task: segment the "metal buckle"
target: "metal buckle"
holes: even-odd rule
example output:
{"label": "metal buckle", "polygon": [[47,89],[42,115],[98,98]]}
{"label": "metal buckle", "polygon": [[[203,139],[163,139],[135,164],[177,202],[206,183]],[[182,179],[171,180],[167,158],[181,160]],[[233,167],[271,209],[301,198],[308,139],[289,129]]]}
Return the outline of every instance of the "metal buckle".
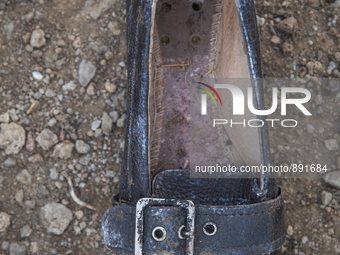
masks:
{"label": "metal buckle", "polygon": [[195,210],[195,206],[193,202],[189,200],[164,199],[150,198],[142,198],[137,202],[136,209],[136,217],[135,240],[135,255],[143,255],[143,235],[144,209],[149,206],[175,206],[187,209],[186,236],[186,255],[194,255],[194,242]]}

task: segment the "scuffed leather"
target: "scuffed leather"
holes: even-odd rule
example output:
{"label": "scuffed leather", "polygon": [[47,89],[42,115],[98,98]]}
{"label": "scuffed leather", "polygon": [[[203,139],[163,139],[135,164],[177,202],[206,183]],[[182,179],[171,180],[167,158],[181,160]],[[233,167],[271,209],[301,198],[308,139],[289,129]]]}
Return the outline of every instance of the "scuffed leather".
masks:
{"label": "scuffed leather", "polygon": [[152,185],[152,191],[153,197],[162,198],[175,199],[192,200],[195,204],[216,205],[233,205],[250,204],[262,202],[262,201],[274,199],[278,195],[276,180],[274,179],[268,179],[267,189],[261,191],[258,187],[256,179],[198,179],[190,178],[190,170],[185,170],[170,170],[164,171],[155,176]]}
{"label": "scuffed leather", "polygon": [[[283,217],[284,204],[281,194],[275,199],[250,205],[227,206],[205,205],[196,205],[195,226],[195,254],[233,254],[237,255],[252,254],[260,254],[273,252],[284,244],[285,227]],[[145,207],[144,214],[144,225],[143,248],[145,254],[168,254],[185,255],[185,240],[179,238],[177,232],[181,225],[185,225],[186,211],[178,207],[155,206]],[[135,218],[135,207],[131,205],[122,204],[118,204],[105,214],[103,222],[103,233],[105,242],[109,248],[120,254],[133,254],[134,250]],[[161,225],[167,232],[167,238],[162,242],[155,241],[151,235],[153,228]],[[208,236],[204,234],[202,226],[207,222],[211,222],[215,223],[217,227],[217,233],[213,236]]]}
{"label": "scuffed leather", "polygon": [[149,55],[150,39],[151,19],[152,1],[148,0],[128,0],[127,4],[127,44],[128,52],[127,56],[128,78],[128,107],[126,124],[126,131],[125,148],[120,180],[120,200],[134,203],[141,198],[150,196],[150,190],[148,164],[148,100],[149,78],[149,68],[148,63]]}

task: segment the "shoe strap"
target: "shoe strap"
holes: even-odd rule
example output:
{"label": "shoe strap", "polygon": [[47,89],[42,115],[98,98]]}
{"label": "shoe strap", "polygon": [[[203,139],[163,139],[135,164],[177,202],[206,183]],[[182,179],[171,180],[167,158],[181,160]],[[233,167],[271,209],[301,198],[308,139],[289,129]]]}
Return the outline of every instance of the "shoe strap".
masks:
{"label": "shoe strap", "polygon": [[111,249],[119,254],[175,254],[179,255],[194,254],[267,254],[280,248],[285,241],[284,206],[281,190],[279,196],[275,199],[255,204],[230,206],[223,206],[195,204],[187,200],[163,199],[150,198],[142,199],[135,205],[126,204],[117,202],[115,206],[106,212],[102,225],[105,244]]}

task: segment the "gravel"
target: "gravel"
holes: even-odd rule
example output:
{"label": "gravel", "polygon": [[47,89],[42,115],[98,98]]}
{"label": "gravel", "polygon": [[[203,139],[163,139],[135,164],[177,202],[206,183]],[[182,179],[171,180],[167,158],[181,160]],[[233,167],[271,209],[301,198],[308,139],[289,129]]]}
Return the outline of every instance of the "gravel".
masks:
{"label": "gravel", "polygon": [[5,232],[9,227],[11,222],[10,221],[10,215],[8,215],[8,214],[4,212],[0,212],[0,233],[3,232]]}
{"label": "gravel", "polygon": [[36,140],[40,146],[41,146],[43,150],[48,150],[54,145],[58,142],[58,137],[49,129],[45,129],[37,136]]}
{"label": "gravel", "polygon": [[84,87],[86,87],[94,76],[96,71],[96,66],[91,63],[90,61],[85,61],[87,60],[83,59],[80,64],[79,69],[78,75],[79,77],[79,83]]}
{"label": "gravel", "polygon": [[50,232],[57,235],[61,235],[65,230],[70,223],[72,219],[72,211],[65,206],[61,204],[57,203],[51,203],[44,206],[40,209],[40,217],[43,224],[46,229]]}
{"label": "gravel", "polygon": [[12,123],[8,124],[1,124],[0,127],[0,149],[3,149],[7,155],[14,154],[18,154],[22,148],[25,144],[26,133],[24,128],[20,125],[15,123]]}

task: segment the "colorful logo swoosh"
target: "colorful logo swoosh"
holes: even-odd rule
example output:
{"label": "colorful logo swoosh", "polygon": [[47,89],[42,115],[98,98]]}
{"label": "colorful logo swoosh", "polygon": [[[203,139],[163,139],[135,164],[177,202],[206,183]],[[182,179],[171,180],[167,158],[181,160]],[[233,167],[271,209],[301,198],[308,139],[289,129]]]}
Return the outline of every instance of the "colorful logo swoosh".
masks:
{"label": "colorful logo swoosh", "polygon": [[[210,89],[210,90],[214,92],[214,93],[217,97],[218,98],[221,105],[222,107],[222,102],[220,97],[216,90],[211,86],[207,84],[200,82],[196,82],[199,84],[205,86]],[[198,87],[197,88],[202,90],[206,92],[206,93],[210,95],[210,96],[213,100],[216,106],[217,106],[217,105],[216,101],[214,97],[208,90]]]}

